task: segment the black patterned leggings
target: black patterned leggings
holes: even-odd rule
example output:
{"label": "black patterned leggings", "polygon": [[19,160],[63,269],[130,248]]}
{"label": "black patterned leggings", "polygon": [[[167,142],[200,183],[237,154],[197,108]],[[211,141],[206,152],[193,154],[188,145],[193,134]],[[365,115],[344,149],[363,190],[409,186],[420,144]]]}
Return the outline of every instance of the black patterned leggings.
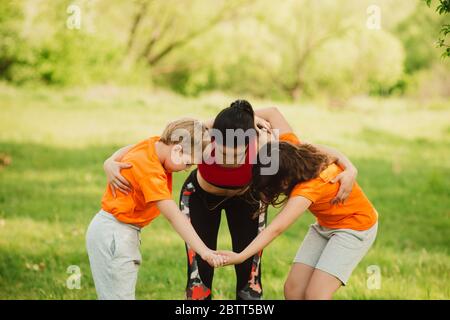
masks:
{"label": "black patterned leggings", "polygon": [[[230,233],[231,234],[233,251],[240,252],[250,243],[265,226],[267,214],[267,210],[260,208],[260,203],[246,195],[233,197],[228,199],[222,196],[210,194],[201,189],[196,178],[197,170],[194,170],[186,180],[182,188],[180,196],[180,210],[189,217],[192,224],[199,236],[208,247],[213,250],[217,249],[217,240],[221,217],[221,210],[225,210]],[[186,299],[201,300],[211,299],[211,293],[214,269],[191,249],[186,245],[188,259]],[[262,298],[261,272],[261,261],[262,251],[239,265],[234,265],[237,279],[236,288],[236,300],[258,300]]]}

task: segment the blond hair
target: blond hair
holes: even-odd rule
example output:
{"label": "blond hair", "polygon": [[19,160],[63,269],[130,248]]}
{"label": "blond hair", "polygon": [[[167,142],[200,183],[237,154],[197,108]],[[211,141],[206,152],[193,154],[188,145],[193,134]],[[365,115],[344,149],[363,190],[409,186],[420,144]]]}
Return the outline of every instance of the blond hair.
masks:
{"label": "blond hair", "polygon": [[181,145],[183,149],[183,153],[187,153],[194,156],[194,150],[199,150],[201,153],[209,143],[208,139],[204,138],[208,136],[204,134],[207,130],[206,126],[201,122],[195,119],[189,118],[183,118],[171,122],[167,125],[162,134],[160,138],[160,141],[167,145],[172,145],[177,144]]}

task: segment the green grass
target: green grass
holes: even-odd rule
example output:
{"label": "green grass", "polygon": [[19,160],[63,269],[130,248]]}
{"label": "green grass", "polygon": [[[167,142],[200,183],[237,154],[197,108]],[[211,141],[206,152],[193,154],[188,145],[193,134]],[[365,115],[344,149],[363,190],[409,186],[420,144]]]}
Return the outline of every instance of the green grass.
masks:
{"label": "green grass", "polygon": [[[17,89],[0,84],[0,157],[11,156],[11,164],[0,167],[0,299],[94,299],[95,293],[85,248],[84,233],[91,218],[97,212],[105,183],[102,167],[102,161],[117,148],[160,133],[165,123],[171,119],[187,115],[210,119],[233,99],[229,96],[214,94],[194,99],[181,97],[165,92],[154,92],[135,89],[100,87],[84,90]],[[330,109],[310,103],[298,105],[279,105],[302,139],[334,146],[348,155],[359,169],[359,182],[380,213],[379,236],[373,248],[356,269],[347,287],[340,289],[336,297],[340,299],[450,299],[450,236],[450,103],[441,101],[421,102],[400,99],[380,100],[360,98],[352,100],[345,109]],[[136,295],[140,299],[183,299],[184,293],[186,265],[183,243],[163,218],[159,218],[143,231],[142,262]],[[292,259],[313,217],[307,214],[265,250],[263,261],[263,283],[266,299],[282,299],[284,282]],[[230,268],[217,269],[214,284],[214,298],[234,299],[234,270]],[[81,290],[71,290],[66,287],[69,265],[78,265],[82,271]],[[369,265],[377,265],[381,270],[381,290],[369,290],[366,285],[368,277],[366,270]],[[231,248],[225,217],[221,227],[219,242],[222,248]],[[174,199],[187,173],[179,173],[175,176]],[[256,107],[271,106],[275,103],[251,99]]]}

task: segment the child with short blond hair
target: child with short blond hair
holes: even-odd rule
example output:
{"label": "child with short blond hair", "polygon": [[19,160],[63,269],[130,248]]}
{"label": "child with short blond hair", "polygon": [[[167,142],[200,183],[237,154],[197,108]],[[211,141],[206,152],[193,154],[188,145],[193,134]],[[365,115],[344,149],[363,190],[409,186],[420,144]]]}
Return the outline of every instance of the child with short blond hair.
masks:
{"label": "child with short blond hair", "polygon": [[168,219],[172,226],[188,245],[192,247],[203,259],[213,266],[218,266],[224,263],[224,258],[208,248],[198,236],[185,215],[181,213],[177,205],[172,199],[172,173],[186,169],[195,162],[195,156],[202,153],[203,148],[208,142],[203,139],[205,131],[204,125],[194,119],[181,119],[168,124],[161,137],[155,136],[145,140],[133,146],[126,147],[126,152],[121,161],[128,164],[122,167],[121,173],[130,183],[132,187],[127,194],[108,186],[103,196],[101,210],[95,216],[89,226],[86,236],[88,254],[97,294],[99,299],[134,299],[138,270],[141,263],[140,242],[140,229],[147,225],[161,213]]}

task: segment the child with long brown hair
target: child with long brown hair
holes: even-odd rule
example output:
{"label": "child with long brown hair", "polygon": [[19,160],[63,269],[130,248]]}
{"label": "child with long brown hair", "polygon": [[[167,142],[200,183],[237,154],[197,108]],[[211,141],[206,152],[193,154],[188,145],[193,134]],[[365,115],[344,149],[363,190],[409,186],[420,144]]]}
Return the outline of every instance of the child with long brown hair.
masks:
{"label": "child with long brown hair", "polygon": [[[331,299],[335,291],[342,285],[346,284],[353,270],[365,255],[376,238],[378,214],[356,181],[346,201],[337,203],[334,200],[340,186],[334,182],[343,170],[337,161],[311,145],[300,143],[287,122],[283,120],[278,126],[281,130],[279,140],[266,143],[266,153],[261,152],[258,156],[258,163],[254,166],[252,188],[261,195],[262,201],[268,204],[285,206],[268,227],[261,233],[240,254],[222,250],[220,253],[228,256],[228,264],[238,264],[262,249],[283,232],[308,209],[316,216],[317,222],[312,224],[296,255],[294,262],[286,281],[284,291],[286,299]],[[271,159],[278,161],[279,167],[276,173],[271,175],[261,175],[261,169],[273,165],[261,158],[264,153]]]}

